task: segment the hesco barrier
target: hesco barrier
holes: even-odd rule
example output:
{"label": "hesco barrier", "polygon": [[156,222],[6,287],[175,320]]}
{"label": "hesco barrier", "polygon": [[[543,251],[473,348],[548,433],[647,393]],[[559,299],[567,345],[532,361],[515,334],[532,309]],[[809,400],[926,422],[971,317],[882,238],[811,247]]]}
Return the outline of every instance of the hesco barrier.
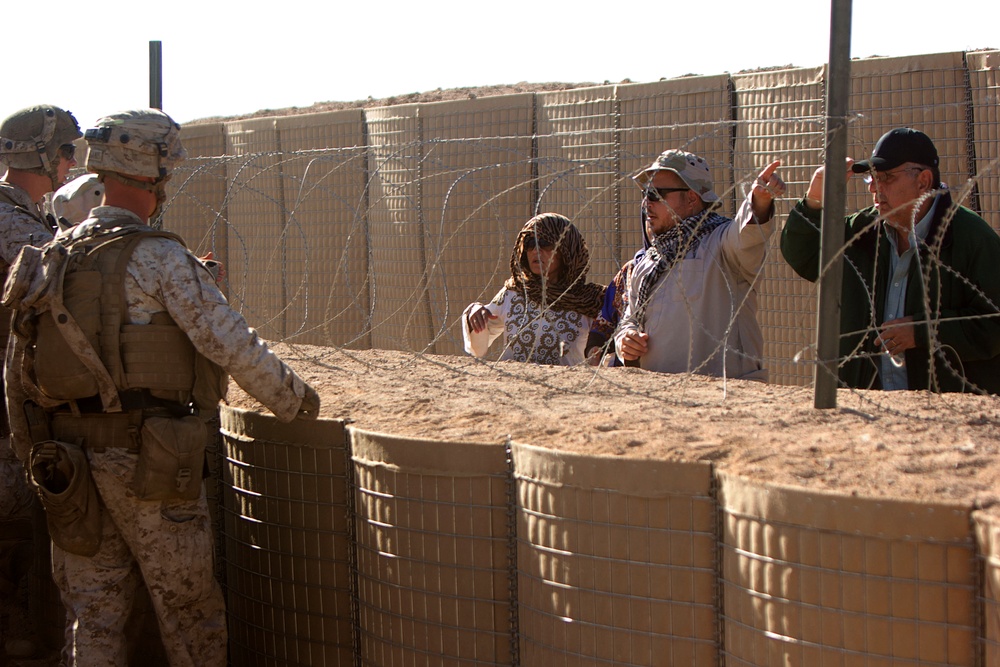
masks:
{"label": "hesco barrier", "polygon": [[713,470],[711,464],[579,455],[517,443],[470,443],[415,439],[368,431],[333,420],[281,424],[272,416],[224,407],[222,417],[225,457],[223,504],[231,662],[235,665],[668,665],[764,667],[828,665],[992,665],[1000,654],[1000,518],[958,505],[877,499],[766,484]]}
{"label": "hesco barrier", "polygon": [[[639,192],[629,177],[668,147],[698,152],[709,161],[725,213],[732,214],[760,169],[776,158],[790,190],[777,206],[779,222],[805,190],[813,170],[823,163],[825,67],[683,77],[654,83],[608,85],[572,90],[235,121],[185,127],[181,135],[192,157],[173,178],[163,226],[181,233],[199,254],[212,250],[227,265],[229,298],[266,339],[358,349],[376,348],[447,354],[462,353],[459,315],[468,303],[492,299],[509,273],[509,254],[517,231],[535,212],[552,211],[568,215],[583,232],[591,251],[590,280],[605,284],[640,246]],[[896,126],[913,126],[926,132],[939,146],[942,176],[960,200],[1000,229],[1000,144],[997,134],[1000,51],[949,53],[852,61],[848,154],[867,157],[880,134]],[[812,378],[811,358],[815,326],[816,286],[795,276],[779,255],[775,233],[757,289],[765,346],[763,362],[775,384],[807,384]],[[858,178],[848,188],[848,210],[866,206],[871,197]]]}

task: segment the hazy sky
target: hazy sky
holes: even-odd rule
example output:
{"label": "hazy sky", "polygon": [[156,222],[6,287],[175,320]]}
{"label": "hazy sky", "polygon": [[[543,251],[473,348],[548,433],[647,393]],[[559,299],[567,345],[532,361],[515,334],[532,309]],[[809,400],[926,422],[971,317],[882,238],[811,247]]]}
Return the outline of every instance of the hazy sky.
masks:
{"label": "hazy sky", "polygon": [[[716,74],[777,65],[818,66],[828,60],[830,1],[742,2],[731,0],[637,2],[520,0],[455,2],[451,0],[359,2],[355,0],[224,3],[214,0],[141,3],[107,0],[97,3],[6,0],[2,14],[6,77],[0,100],[0,118],[24,106],[45,102],[71,109],[85,128],[105,113],[149,105],[149,40],[161,40],[163,57],[163,108],[179,122],[330,101],[348,101],[454,87],[532,82],[646,82],[688,74]],[[927,54],[1000,47],[1000,3],[993,0],[912,1],[854,0],[851,56]]]}

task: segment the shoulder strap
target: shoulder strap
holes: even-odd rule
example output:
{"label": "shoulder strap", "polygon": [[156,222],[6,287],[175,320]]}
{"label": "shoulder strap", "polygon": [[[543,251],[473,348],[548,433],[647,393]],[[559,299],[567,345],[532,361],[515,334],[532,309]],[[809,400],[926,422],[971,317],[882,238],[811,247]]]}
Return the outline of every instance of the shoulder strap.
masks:
{"label": "shoulder strap", "polygon": [[[101,295],[101,305],[102,323],[101,346],[104,359],[108,362],[109,369],[119,388],[123,390],[131,388],[125,372],[125,365],[122,357],[121,334],[122,325],[126,318],[127,302],[125,291],[125,277],[127,266],[137,246],[142,240],[155,237],[173,239],[184,245],[183,240],[175,234],[156,230],[142,230],[129,235],[123,247],[118,250],[117,255],[98,262],[103,278],[103,287]],[[102,244],[99,249],[105,248],[108,244]]]}

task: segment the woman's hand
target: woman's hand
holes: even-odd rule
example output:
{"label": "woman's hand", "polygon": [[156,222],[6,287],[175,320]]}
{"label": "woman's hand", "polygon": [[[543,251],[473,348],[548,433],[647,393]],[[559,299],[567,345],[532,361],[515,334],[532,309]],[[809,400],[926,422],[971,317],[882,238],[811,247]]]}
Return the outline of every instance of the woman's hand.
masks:
{"label": "woman's hand", "polygon": [[474,333],[479,333],[486,329],[489,321],[497,319],[497,316],[491,313],[487,307],[481,304],[474,304],[474,307],[470,309],[467,319],[469,327]]}

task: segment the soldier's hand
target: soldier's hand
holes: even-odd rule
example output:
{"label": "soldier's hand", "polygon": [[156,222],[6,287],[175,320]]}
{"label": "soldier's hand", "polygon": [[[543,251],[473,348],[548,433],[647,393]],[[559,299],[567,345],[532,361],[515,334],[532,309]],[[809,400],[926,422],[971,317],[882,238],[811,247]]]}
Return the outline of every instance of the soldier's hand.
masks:
{"label": "soldier's hand", "polygon": [[298,412],[296,416],[299,419],[317,419],[320,408],[320,398],[317,392],[310,385],[306,384],[305,389],[304,396]]}

